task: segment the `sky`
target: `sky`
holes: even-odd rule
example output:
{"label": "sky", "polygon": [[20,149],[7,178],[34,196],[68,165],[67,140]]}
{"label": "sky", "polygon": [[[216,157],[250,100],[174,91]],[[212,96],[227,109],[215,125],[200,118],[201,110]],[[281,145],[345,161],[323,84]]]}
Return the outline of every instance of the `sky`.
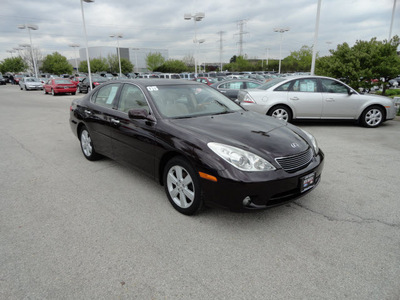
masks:
{"label": "sky", "polygon": [[[195,53],[199,62],[219,62],[222,43],[222,62],[228,62],[231,57],[239,54],[240,37],[242,37],[242,51],[248,58],[269,59],[278,59],[281,45],[283,58],[298,50],[304,45],[312,47],[314,41],[318,0],[161,0],[96,0],[92,3],[83,3],[89,47],[94,46],[116,46],[116,39],[109,38],[110,34],[123,33],[123,38],[119,40],[119,47],[168,49],[170,59],[182,59]],[[0,0],[0,61],[17,54],[8,52],[19,45],[30,43],[28,31],[17,28],[19,24],[37,24],[39,29],[31,32],[33,44],[44,56],[57,51],[71,60],[76,56],[70,44],[75,43],[84,48],[85,43],[80,0]],[[337,45],[347,43],[351,46],[358,40],[368,41],[375,37],[381,41],[389,39],[394,0],[321,0],[321,6],[317,49],[320,56],[329,55],[329,49],[336,49]],[[397,0],[391,36],[400,35],[400,4]],[[185,12],[193,15],[197,12],[204,12],[205,16],[202,21],[184,20]],[[197,39],[205,39],[204,43],[198,45],[197,51],[193,42],[196,25]],[[275,32],[275,28],[286,28],[290,30],[282,34]],[[244,23],[241,36],[240,23]]]}

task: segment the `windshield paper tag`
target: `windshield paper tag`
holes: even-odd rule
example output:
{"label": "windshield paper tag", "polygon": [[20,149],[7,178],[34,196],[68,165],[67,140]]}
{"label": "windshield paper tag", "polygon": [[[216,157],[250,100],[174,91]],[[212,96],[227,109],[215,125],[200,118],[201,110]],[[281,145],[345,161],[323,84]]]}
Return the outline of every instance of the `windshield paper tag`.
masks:
{"label": "windshield paper tag", "polygon": [[158,91],[158,88],[155,86],[149,86],[148,85],[147,90],[151,92],[152,91]]}

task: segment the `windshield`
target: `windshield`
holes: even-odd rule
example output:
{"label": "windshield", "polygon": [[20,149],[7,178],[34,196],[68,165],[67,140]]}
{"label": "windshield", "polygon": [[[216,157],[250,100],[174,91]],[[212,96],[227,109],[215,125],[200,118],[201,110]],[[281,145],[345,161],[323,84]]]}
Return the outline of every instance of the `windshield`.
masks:
{"label": "windshield", "polygon": [[66,79],[58,79],[54,81],[56,82],[54,83],[59,84],[71,84],[71,81]]}
{"label": "windshield", "polygon": [[221,114],[229,113],[243,110],[242,108],[219,92],[205,85],[169,85],[163,86],[147,86],[147,89],[150,93],[159,112],[166,118],[188,118],[198,116]]}
{"label": "windshield", "polygon": [[266,90],[279,83],[287,79],[281,78],[275,78],[258,87],[256,88],[259,89]]}

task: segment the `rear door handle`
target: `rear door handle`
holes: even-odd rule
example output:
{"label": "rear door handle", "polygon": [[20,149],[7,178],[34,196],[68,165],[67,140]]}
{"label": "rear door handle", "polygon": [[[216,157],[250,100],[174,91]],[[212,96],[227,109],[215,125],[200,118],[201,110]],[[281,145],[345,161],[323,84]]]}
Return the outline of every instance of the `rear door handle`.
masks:
{"label": "rear door handle", "polygon": [[297,97],[294,97],[290,98],[290,100],[299,100],[299,98]]}
{"label": "rear door handle", "polygon": [[88,110],[84,110],[85,113],[89,115],[92,115],[93,114],[92,111]]}
{"label": "rear door handle", "polygon": [[336,101],[332,98],[326,98],[326,102],[333,102]]}

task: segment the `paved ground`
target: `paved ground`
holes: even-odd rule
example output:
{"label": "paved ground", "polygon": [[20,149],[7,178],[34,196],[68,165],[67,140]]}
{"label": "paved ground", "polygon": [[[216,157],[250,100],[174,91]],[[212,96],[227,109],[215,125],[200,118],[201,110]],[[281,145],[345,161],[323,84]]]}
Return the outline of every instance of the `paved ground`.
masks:
{"label": "paved ground", "polygon": [[71,133],[68,122],[70,101],[77,96],[46,96],[40,91],[20,91],[16,85],[0,87],[0,299],[380,299],[400,299],[400,121],[391,121],[376,129],[367,129],[350,124],[332,123],[303,123],[298,125],[314,134],[326,155],[326,162],[321,185],[309,195],[291,204],[263,212],[242,214],[209,208],[197,217],[186,217],[176,212],[169,203],[162,188],[141,174],[107,159],[97,162],[89,162],[82,157],[78,141]]}

